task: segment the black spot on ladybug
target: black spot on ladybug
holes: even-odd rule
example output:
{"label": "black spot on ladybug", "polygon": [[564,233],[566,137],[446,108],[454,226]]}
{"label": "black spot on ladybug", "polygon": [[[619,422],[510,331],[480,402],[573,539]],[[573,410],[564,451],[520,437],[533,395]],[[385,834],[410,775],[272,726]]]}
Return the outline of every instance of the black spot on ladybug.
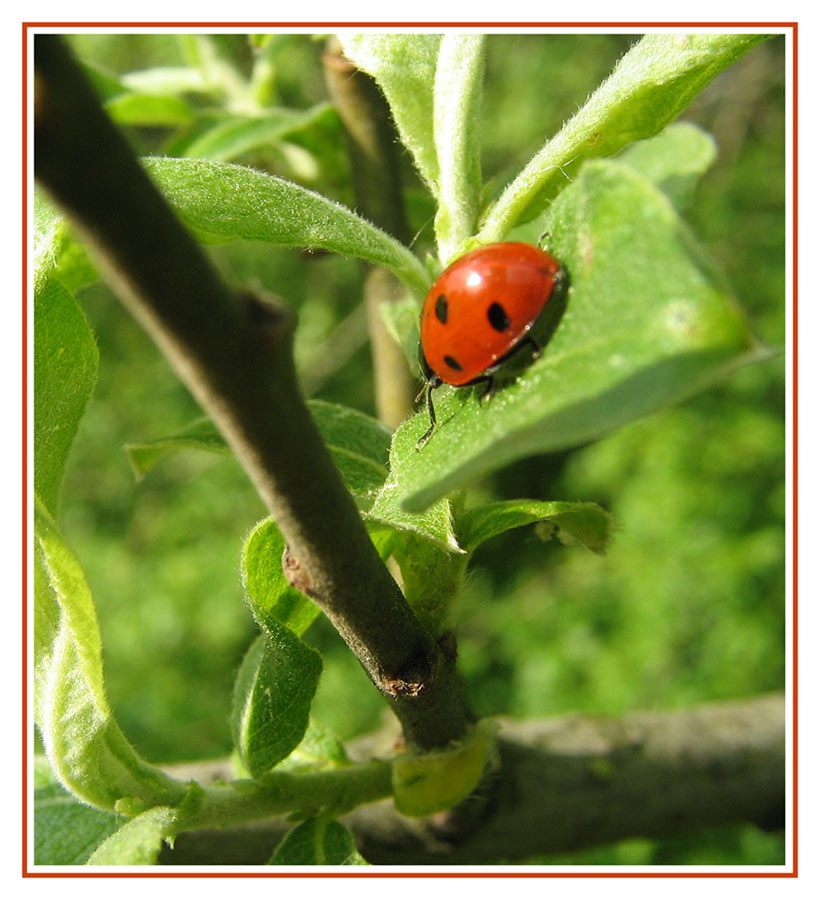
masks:
{"label": "black spot on ladybug", "polygon": [[447,355],[444,358],[444,362],[451,368],[457,371],[461,371],[462,367],[457,360],[451,356]]}
{"label": "black spot on ladybug", "polygon": [[448,315],[448,303],[445,294],[438,295],[435,305],[435,313],[437,318],[442,324],[446,324]]}
{"label": "black spot on ladybug", "polygon": [[497,331],[502,332],[509,328],[510,324],[510,320],[501,304],[497,302],[493,302],[489,307],[487,311],[487,317],[491,327]]}

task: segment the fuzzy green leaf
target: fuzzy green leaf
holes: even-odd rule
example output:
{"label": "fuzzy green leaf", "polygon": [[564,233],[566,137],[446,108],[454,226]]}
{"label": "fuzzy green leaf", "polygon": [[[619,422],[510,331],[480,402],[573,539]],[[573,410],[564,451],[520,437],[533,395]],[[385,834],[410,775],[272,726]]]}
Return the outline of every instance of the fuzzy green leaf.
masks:
{"label": "fuzzy green leaf", "polygon": [[245,767],[254,778],[260,779],[297,747],[304,736],[308,724],[310,707],[322,668],[321,658],[317,652],[309,648],[291,631],[275,621],[268,620],[264,626],[264,633],[254,641],[244,659],[236,680],[231,724],[235,745]]}
{"label": "fuzzy green leaf", "polygon": [[88,859],[87,865],[153,865],[157,862],[164,840],[173,835],[176,816],[176,810],[166,807],[155,807],[138,815],[124,824],[101,844]]}
{"label": "fuzzy green leaf", "polygon": [[249,605],[257,622],[262,623],[272,619],[286,626],[296,634],[301,636],[319,614],[319,608],[303,594],[288,583],[282,570],[282,558],[285,546],[285,541],[273,519],[265,519],[256,526],[246,540],[242,553],[241,569],[243,583]]}
{"label": "fuzzy green leaf", "polygon": [[55,782],[36,787],[34,793],[34,865],[83,865],[99,845],[120,828],[124,821],[123,817],[113,812],[102,811],[79,802]]}
{"label": "fuzzy green leaf", "polygon": [[339,35],[346,56],[377,81],[388,102],[403,144],[410,149],[418,169],[434,196],[438,196],[440,174],[434,136],[434,88],[441,35],[404,33]]}
{"label": "fuzzy green leaf", "polygon": [[428,274],[413,254],[400,243],[344,206],[291,182],[245,167],[227,163],[188,159],[151,158],[144,161],[147,170],[174,207],[182,220],[200,239],[216,243],[239,239],[302,248],[322,248],[336,253],[357,257],[389,269],[420,297],[426,292],[430,281]]}
{"label": "fuzzy green leaf", "polygon": [[269,861],[269,865],[291,865],[295,866],[316,865],[332,866],[369,865],[359,854],[352,834],[342,823],[336,820],[328,821],[321,817],[314,817],[301,823],[286,834]]}
{"label": "fuzzy green leaf", "polygon": [[52,771],[64,786],[83,801],[103,809],[113,810],[117,801],[127,797],[140,798],[147,805],[179,801],[185,787],[139,759],[114,720],[104,692],[100,635],[92,598],[82,570],[42,502],[35,497],[34,588],[34,666],[35,716]]}
{"label": "fuzzy green leaf", "polygon": [[514,225],[531,220],[542,212],[550,199],[566,184],[566,174],[574,171],[584,159],[610,156],[632,142],[656,135],[679,115],[711,80],[767,36],[762,34],[651,34],[644,37],[621,59],[610,76],[555,137],[551,139],[507,188],[487,216],[476,243],[481,244],[503,239]]}
{"label": "fuzzy green leaf", "polygon": [[597,554],[605,553],[610,537],[612,527],[611,518],[605,510],[593,503],[525,500],[509,500],[472,508],[458,518],[457,529],[460,544],[468,551],[472,551],[482,543],[505,531],[535,523],[546,523],[553,531],[566,539],[578,541]]}
{"label": "fuzzy green leaf", "polygon": [[35,488],[51,512],[56,511],[66,459],[80,421],[95,386],[99,352],[87,322],[72,295],[57,281],[52,279],[34,294],[34,471]]}
{"label": "fuzzy green leaf", "polygon": [[428,426],[424,412],[400,426],[392,445],[393,474],[407,510],[419,510],[477,477],[527,455],[561,450],[590,441],[628,422],[687,397],[745,363],[765,357],[720,275],[698,246],[665,195],[632,168],[611,160],[588,163],[552,206],[548,225],[553,253],[568,267],[570,284],[565,311],[541,357],[533,363],[522,353],[515,363],[525,371],[498,384],[492,400],[479,406],[478,390],[443,388],[435,392],[439,426],[421,451],[415,445]]}
{"label": "fuzzy green leaf", "polygon": [[434,94],[434,130],[440,182],[439,203],[435,226],[439,256],[446,265],[468,237],[474,233],[482,188],[478,136],[480,119],[481,85],[484,69],[484,35],[451,33],[442,37],[435,75]]}

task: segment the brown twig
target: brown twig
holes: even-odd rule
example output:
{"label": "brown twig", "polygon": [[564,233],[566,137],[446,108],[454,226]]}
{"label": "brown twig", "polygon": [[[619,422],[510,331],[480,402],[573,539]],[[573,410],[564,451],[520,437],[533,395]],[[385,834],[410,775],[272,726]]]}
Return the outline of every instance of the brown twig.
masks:
{"label": "brown twig", "polygon": [[[537,855],[571,851],[632,837],[657,838],[733,823],[751,822],[765,829],[783,829],[785,809],[785,724],[783,695],[773,694],[744,700],[715,703],[686,710],[629,713],[619,718],[577,715],[527,722],[504,721],[499,743],[502,762],[493,797],[482,819],[466,831],[451,815],[424,820],[401,817],[389,801],[359,807],[346,818],[366,859],[375,864],[414,865],[483,865],[522,861]],[[173,849],[162,852],[163,864],[263,864],[290,824],[282,819],[240,828],[179,835]],[[212,763],[210,768],[175,767],[169,772],[179,778],[193,778],[205,783],[212,777],[231,777],[228,767]],[[384,745],[379,735],[361,741],[357,754],[368,759]]]}
{"label": "brown twig", "polygon": [[291,349],[293,322],[290,313],[253,295],[236,295],[222,282],[211,263],[172,212],[101,108],[83,73],[57,35],[36,36],[35,174],[97,253],[102,268],[127,307],[153,337],[188,388],[218,426],[270,510],[300,566],[300,578],[395,709],[410,744],[423,750],[443,745],[464,735],[468,721],[453,665],[424,631],[381,561],[297,389]]}
{"label": "brown twig", "polygon": [[[347,134],[356,208],[365,217],[400,240],[408,242],[408,229],[404,211],[397,150],[398,144],[387,104],[374,81],[343,56],[337,38],[330,38],[323,56],[326,82],[330,96],[341,118]],[[375,380],[376,406],[379,416],[389,427],[394,428],[404,420],[412,409],[415,390],[413,378],[402,350],[387,329],[380,308],[400,296],[401,287],[390,273],[380,269],[371,269],[366,280],[365,291]]]}

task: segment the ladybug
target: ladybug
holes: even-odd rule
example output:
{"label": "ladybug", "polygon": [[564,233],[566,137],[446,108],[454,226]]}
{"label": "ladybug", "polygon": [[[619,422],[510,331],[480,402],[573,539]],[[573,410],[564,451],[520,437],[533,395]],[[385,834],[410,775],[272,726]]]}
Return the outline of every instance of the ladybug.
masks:
{"label": "ladybug", "polygon": [[420,361],[425,383],[416,400],[426,393],[430,427],[418,442],[417,447],[423,446],[433,433],[436,421],[431,392],[443,383],[459,387],[488,381],[488,387],[482,399],[492,392],[492,377],[508,359],[525,345],[531,346],[533,359],[540,355],[542,349],[530,332],[551,298],[566,281],[566,271],[553,256],[533,245],[517,242],[502,242],[483,246],[459,258],[440,275],[427,294],[422,308],[420,327]]}

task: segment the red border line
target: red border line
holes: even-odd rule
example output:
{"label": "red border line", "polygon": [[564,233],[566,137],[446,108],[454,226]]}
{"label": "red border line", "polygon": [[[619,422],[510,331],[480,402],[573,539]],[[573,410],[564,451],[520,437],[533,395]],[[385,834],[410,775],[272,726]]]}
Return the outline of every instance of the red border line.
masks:
{"label": "red border line", "polygon": [[[550,22],[417,21],[281,22],[199,22],[31,21],[22,23],[22,439],[22,587],[23,591],[22,630],[22,877],[27,878],[380,878],[608,878],[796,878],[798,873],[798,647],[797,642],[798,596],[797,576],[798,568],[798,340],[798,22],[622,22],[574,21]],[[792,310],[793,449],[792,525],[793,533],[792,672],[793,692],[792,872],[503,872],[481,871],[449,872],[224,872],[148,872],[32,871],[28,869],[28,728],[28,575],[27,565],[28,545],[28,283],[29,265],[27,240],[29,227],[28,206],[28,31],[40,28],[72,28],[76,27],[129,29],[166,28],[317,28],[380,27],[391,28],[424,27],[573,28],[692,28],[697,27],[790,29],[792,34],[792,142],[792,261],[793,279]]]}

